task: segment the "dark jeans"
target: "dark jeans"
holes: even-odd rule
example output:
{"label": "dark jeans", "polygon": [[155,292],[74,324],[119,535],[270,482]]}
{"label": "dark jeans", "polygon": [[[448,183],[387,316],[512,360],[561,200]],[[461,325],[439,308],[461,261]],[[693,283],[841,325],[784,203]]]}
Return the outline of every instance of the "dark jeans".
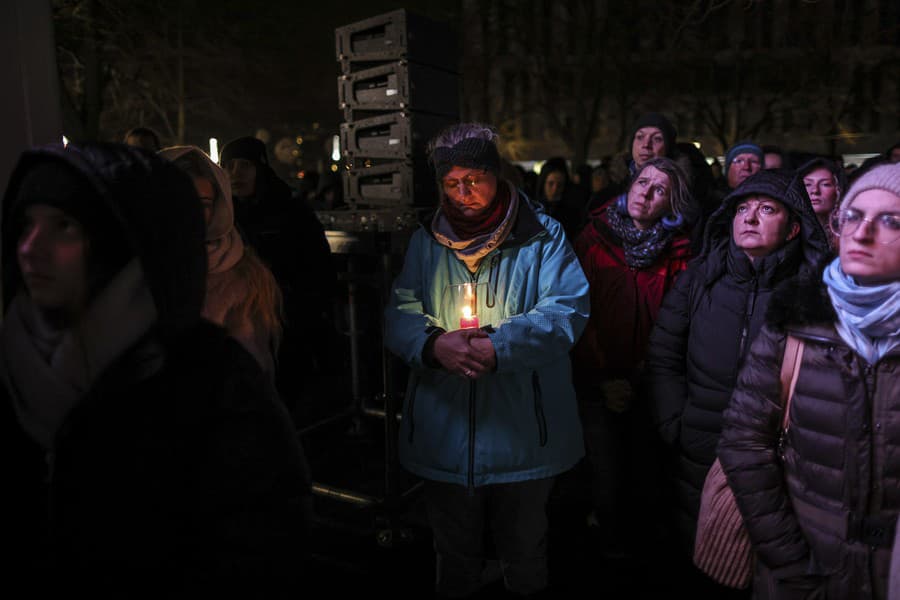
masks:
{"label": "dark jeans", "polygon": [[647,543],[663,534],[665,510],[669,501],[665,494],[659,460],[659,447],[649,417],[637,402],[620,414],[608,409],[602,399],[581,394],[579,405],[584,431],[586,451],[586,462],[592,507],[599,533],[608,547],[626,549],[630,546],[645,547]]}
{"label": "dark jeans", "polygon": [[486,534],[490,535],[499,558],[506,589],[518,594],[532,594],[545,588],[548,582],[547,559],[547,522],[546,506],[555,478],[476,487],[472,496],[465,486],[425,480],[424,495],[428,517],[432,529],[437,560],[436,591],[443,596],[462,597],[476,593],[485,583],[482,574],[488,560]]}

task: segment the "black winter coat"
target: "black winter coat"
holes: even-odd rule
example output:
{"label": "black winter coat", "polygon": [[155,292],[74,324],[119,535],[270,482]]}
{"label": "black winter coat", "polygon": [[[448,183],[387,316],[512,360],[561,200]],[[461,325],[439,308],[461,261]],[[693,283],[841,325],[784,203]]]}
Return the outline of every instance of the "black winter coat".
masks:
{"label": "black winter coat", "polygon": [[[77,198],[84,214],[105,225],[89,243],[119,234],[124,242],[116,247],[121,256],[104,256],[100,246],[90,246],[88,270],[101,265],[114,272],[133,257],[154,303],[148,330],[139,341],[119,351],[90,380],[55,432],[48,452],[27,433],[10,398],[25,393],[13,381],[27,382],[34,374],[3,370],[5,385],[0,385],[0,464],[7,507],[1,534],[7,588],[28,591],[29,597],[206,597],[252,593],[260,597],[294,596],[304,568],[303,556],[311,502],[309,469],[289,418],[255,359],[222,329],[200,319],[207,263],[202,209],[190,178],[174,165],[141,150],[120,145],[74,144],[27,151],[20,159],[3,200],[3,291],[6,302],[25,289],[16,259],[16,242],[23,224],[17,208],[22,180],[32,167],[46,163],[75,170],[91,190]],[[115,334],[119,323],[110,320],[102,331],[70,324],[85,343]],[[4,351],[31,343],[26,333],[3,346]],[[48,195],[52,202],[61,193],[57,189]]]}
{"label": "black winter coat", "polygon": [[[119,589],[128,597],[139,595],[185,596],[209,589],[256,589],[269,584],[271,595],[295,591],[304,570],[306,531],[310,514],[309,471],[289,419],[277,396],[251,355],[221,329],[207,322],[184,334],[167,355],[163,369],[149,376],[141,375],[144,352],[151,342],[132,349],[106,372],[69,416],[58,434],[52,464],[48,465],[42,450],[18,428],[9,413],[3,418],[4,463],[15,462],[15,480],[7,482],[7,495],[14,495],[17,506],[46,507],[46,513],[34,509],[14,520],[19,548],[31,546],[31,555],[18,554],[23,572],[41,573],[40,562],[47,560],[50,570],[43,582],[70,591],[89,590],[100,597]],[[32,542],[43,529],[48,537],[46,549]],[[3,407],[8,410],[10,399],[3,397]]]}
{"label": "black winter coat", "polygon": [[[815,589],[823,599],[885,599],[895,522],[900,511],[900,372],[900,349],[895,349],[871,367],[848,346],[835,331],[836,316],[824,285],[818,279],[791,283],[775,295],[766,323],[738,377],[734,395],[724,416],[719,455],[760,561],[754,588],[759,598],[800,598]],[[805,346],[791,407],[783,461],[779,458],[778,442],[781,417],[779,372],[788,332],[804,341]]]}
{"label": "black winter coat", "polygon": [[[802,184],[788,174],[769,171],[751,178],[726,200],[709,220],[703,254],[692,262],[665,299],[650,338],[643,384],[663,441],[673,449],[667,469],[677,511],[676,524],[680,541],[686,552],[692,551],[702,488],[707,473],[714,460],[721,430],[721,418],[731,396],[739,368],[753,340],[763,325],[766,308],[776,285],[800,273],[812,270],[827,251],[824,232],[816,219]],[[731,236],[734,207],[746,194],[763,194],[781,201],[799,217],[801,227],[799,235],[771,254],[752,263],[734,243]]]}

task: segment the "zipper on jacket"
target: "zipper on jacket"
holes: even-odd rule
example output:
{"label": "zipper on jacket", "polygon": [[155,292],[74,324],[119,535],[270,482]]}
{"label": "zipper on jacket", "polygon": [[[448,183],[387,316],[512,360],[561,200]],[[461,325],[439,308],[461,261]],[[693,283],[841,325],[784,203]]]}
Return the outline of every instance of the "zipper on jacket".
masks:
{"label": "zipper on jacket", "polygon": [[[475,491],[474,473],[475,457],[476,401],[476,384],[474,380],[469,381],[469,391],[468,408],[469,412],[468,445],[468,458],[467,491],[469,496],[473,498]],[[478,286],[478,273],[482,270],[483,260],[474,274],[470,272],[470,280],[474,286]],[[493,270],[494,262],[492,258],[491,264],[491,270]],[[490,280],[491,271],[489,271],[488,280]],[[490,303],[489,307],[494,306]]]}
{"label": "zipper on jacket", "polygon": [[752,291],[745,305],[744,321],[740,341],[739,348],[738,365],[743,362],[749,335],[749,328],[758,291],[758,275],[754,275]]}
{"label": "zipper on jacket", "polygon": [[874,405],[875,399],[876,375],[876,367],[868,363],[860,357],[856,359],[864,366],[861,370],[864,386],[864,413],[863,417],[864,431],[869,440],[870,449],[867,461],[856,465],[857,471],[855,480],[862,483],[866,477],[865,485],[851,486],[851,489],[855,488],[856,494],[851,491],[853,506],[858,506],[864,514],[868,514],[874,499],[878,495],[873,488],[877,475],[874,470],[879,458],[875,457],[877,444],[875,440],[877,432],[873,422],[876,409]]}
{"label": "zipper on jacket", "polygon": [[409,392],[408,405],[409,432],[408,437],[408,443],[412,443],[414,438],[415,428],[414,412],[415,408],[415,398],[419,377],[414,375],[412,379]]}
{"label": "zipper on jacket", "polygon": [[485,306],[488,308],[494,308],[496,301],[496,296],[499,283],[499,264],[501,255],[499,250],[495,250],[490,260],[487,285],[488,292],[485,301]]}
{"label": "zipper on jacket", "polygon": [[538,372],[533,370],[532,377],[532,385],[534,397],[534,407],[539,433],[539,445],[544,448],[547,444],[548,438],[546,417],[543,410],[542,398],[542,394]]}
{"label": "zipper on jacket", "polygon": [[467,484],[469,497],[474,496],[475,489],[474,478],[475,448],[476,410],[475,395],[476,387],[476,383],[473,379],[469,384],[469,433],[468,437],[469,447]]}

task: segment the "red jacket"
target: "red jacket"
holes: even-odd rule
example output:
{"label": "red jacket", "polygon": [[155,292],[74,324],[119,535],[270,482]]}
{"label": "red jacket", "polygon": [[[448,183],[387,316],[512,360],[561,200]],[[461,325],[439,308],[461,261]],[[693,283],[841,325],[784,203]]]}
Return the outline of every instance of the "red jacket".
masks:
{"label": "red jacket", "polygon": [[573,351],[573,362],[576,380],[579,384],[593,386],[607,380],[619,378],[631,379],[644,357],[650,333],[665,294],[674,284],[676,276],[686,268],[690,257],[690,240],[686,233],[676,234],[670,246],[651,267],[636,270],[627,265],[621,241],[608,224],[606,212],[611,203],[592,211],[589,222],[576,241],[575,250],[590,284],[591,314],[587,327]]}

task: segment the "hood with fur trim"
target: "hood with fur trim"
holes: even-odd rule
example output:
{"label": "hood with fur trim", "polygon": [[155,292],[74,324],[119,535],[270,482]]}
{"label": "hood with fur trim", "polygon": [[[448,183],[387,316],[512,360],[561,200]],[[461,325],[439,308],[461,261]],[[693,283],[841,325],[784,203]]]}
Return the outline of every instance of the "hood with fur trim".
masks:
{"label": "hood with fur trim", "polygon": [[822,280],[822,275],[830,260],[823,260],[813,271],[798,277],[786,280],[777,287],[767,308],[765,322],[776,330],[783,331],[789,326],[812,327],[829,326],[838,319],[831,302],[826,286]]}

